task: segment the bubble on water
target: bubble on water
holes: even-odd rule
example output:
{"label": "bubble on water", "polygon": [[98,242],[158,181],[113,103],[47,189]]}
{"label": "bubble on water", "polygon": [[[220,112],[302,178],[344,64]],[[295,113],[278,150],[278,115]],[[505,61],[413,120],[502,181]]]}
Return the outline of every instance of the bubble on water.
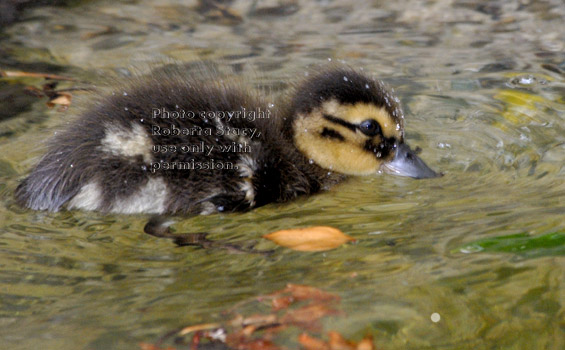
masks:
{"label": "bubble on water", "polygon": [[525,77],[520,77],[518,81],[519,84],[525,85],[529,85],[534,83],[535,82],[535,78],[532,76],[529,76]]}
{"label": "bubble on water", "polygon": [[539,79],[532,75],[521,75],[523,76],[518,76],[511,79],[509,84],[511,85],[528,86],[532,86],[538,83],[542,84],[546,84],[548,82],[544,79]]}
{"label": "bubble on water", "polygon": [[460,248],[460,252],[467,254],[473,253],[480,252],[484,250],[480,245],[470,245]]}

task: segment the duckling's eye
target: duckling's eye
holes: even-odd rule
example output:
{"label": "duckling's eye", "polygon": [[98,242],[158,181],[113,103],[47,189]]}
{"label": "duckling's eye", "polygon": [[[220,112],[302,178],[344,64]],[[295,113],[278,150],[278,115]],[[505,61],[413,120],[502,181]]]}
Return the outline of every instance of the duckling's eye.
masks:
{"label": "duckling's eye", "polygon": [[368,136],[375,136],[381,133],[381,129],[380,126],[377,121],[370,119],[369,119],[360,123],[359,128],[361,132]]}

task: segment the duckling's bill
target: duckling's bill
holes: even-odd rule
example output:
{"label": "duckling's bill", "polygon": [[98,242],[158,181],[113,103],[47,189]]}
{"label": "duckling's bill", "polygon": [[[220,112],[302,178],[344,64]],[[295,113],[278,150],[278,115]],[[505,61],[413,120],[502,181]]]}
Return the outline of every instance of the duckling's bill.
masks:
{"label": "duckling's bill", "polygon": [[402,143],[396,146],[396,150],[394,158],[389,162],[383,163],[382,170],[386,173],[394,175],[410,177],[418,179],[441,177],[443,174],[436,172],[427,166],[427,164],[419,157],[417,155],[415,151],[411,150],[407,144]]}

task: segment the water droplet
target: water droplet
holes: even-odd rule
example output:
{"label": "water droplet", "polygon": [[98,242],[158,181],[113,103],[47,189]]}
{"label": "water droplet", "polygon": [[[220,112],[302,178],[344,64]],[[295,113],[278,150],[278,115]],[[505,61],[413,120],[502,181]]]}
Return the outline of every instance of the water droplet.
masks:
{"label": "water droplet", "polygon": [[369,84],[365,84],[365,88],[368,89],[370,88]]}
{"label": "water droplet", "polygon": [[140,118],[140,122],[143,123],[144,121],[143,117],[141,120]]}
{"label": "water droplet", "polygon": [[529,85],[534,83],[535,82],[535,78],[532,76],[529,76],[525,77],[521,77],[518,81],[519,84],[525,85]]}
{"label": "water droplet", "polygon": [[269,103],[268,106],[269,108],[273,108],[275,105],[273,103]]}
{"label": "water droplet", "polygon": [[328,171],[327,176],[331,176],[332,172],[330,171]]}
{"label": "water droplet", "polygon": [[475,244],[477,245],[469,245],[462,248],[460,248],[460,252],[465,254],[474,253],[478,252],[483,251],[483,247],[479,246],[481,245]]}
{"label": "water droplet", "polygon": [[[517,85],[522,85],[524,86],[533,85],[537,83],[537,78],[532,75],[524,75],[526,76],[522,76],[514,77],[514,78],[510,80],[510,84]],[[546,83],[545,81],[541,80],[540,79],[540,83]]]}
{"label": "water droplet", "polygon": [[331,62],[333,60],[330,58],[326,59]]}
{"label": "water droplet", "polygon": [[70,168],[73,168],[75,166],[72,164],[70,164]]}
{"label": "water droplet", "polygon": [[124,107],[124,110],[127,111],[129,110],[128,107]]}
{"label": "water droplet", "polygon": [[347,82],[348,80],[349,79],[345,76],[344,75],[343,80]]}
{"label": "water droplet", "polygon": [[314,160],[313,159],[309,159],[309,164],[314,164]]}
{"label": "water droplet", "polygon": [[127,96],[129,94],[127,92],[123,92],[123,96]]}
{"label": "water droplet", "polygon": [[431,318],[432,322],[436,323],[440,321],[441,317],[438,313],[433,313],[431,316]]}

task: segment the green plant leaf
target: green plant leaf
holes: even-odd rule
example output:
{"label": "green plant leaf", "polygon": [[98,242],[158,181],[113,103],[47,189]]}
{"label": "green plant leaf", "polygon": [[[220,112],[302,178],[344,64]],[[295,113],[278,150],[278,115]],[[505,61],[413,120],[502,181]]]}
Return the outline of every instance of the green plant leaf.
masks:
{"label": "green plant leaf", "polygon": [[459,251],[465,253],[494,252],[515,253],[525,256],[529,258],[545,256],[565,256],[565,232],[556,232],[547,234],[532,236],[526,233],[495,237],[479,240],[465,245],[459,248]]}

